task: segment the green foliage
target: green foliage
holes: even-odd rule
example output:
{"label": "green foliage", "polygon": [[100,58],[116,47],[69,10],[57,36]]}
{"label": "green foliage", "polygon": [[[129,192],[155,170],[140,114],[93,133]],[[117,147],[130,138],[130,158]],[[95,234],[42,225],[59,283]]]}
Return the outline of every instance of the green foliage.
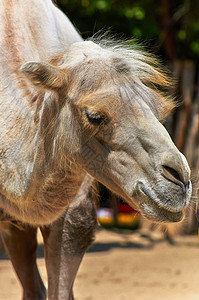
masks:
{"label": "green foliage", "polygon": [[178,5],[173,13],[173,18],[175,22],[176,34],[176,39],[178,54],[179,58],[189,59],[193,59],[198,60],[199,58],[199,0],[185,0],[183,1],[177,1]]}
{"label": "green foliage", "polygon": [[128,38],[134,37],[147,44],[151,48],[160,53],[166,55],[164,50],[166,41],[164,30],[169,28],[168,34],[172,36],[174,47],[174,57],[186,59],[199,59],[199,0],[167,0],[169,8],[169,17],[168,24],[163,24],[164,16],[164,6],[165,1],[149,0],[76,0],[57,0],[57,5],[64,11],[79,30],[85,39],[86,38],[101,30],[109,29],[119,37]]}
{"label": "green foliage", "polygon": [[[103,28],[111,28],[115,32],[124,34],[124,37],[132,37],[133,34],[135,37],[144,38],[153,38],[158,32],[158,25],[154,17],[154,16],[149,17],[150,13],[149,7],[153,1],[136,1],[126,0],[122,1],[116,0],[75,0],[71,1],[67,0],[59,0],[57,2],[59,7],[64,11],[83,34],[89,36]],[[151,23],[151,18],[153,20]]]}

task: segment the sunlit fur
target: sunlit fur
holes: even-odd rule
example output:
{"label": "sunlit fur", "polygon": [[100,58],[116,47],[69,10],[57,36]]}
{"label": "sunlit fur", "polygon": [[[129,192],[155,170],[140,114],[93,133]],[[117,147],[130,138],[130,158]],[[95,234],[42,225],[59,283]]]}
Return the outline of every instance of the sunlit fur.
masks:
{"label": "sunlit fur", "polygon": [[[77,54],[74,58],[75,46],[70,53],[70,49],[66,49],[66,53],[58,55],[51,63],[56,61],[56,64],[64,71],[69,83],[67,87],[67,92],[69,96],[67,100],[77,102],[77,106],[87,106],[99,112],[103,113],[110,114],[110,99],[111,101],[112,109],[117,115],[119,97],[119,89],[122,85],[127,93],[132,93],[141,99],[149,105],[157,118],[162,122],[175,106],[174,100],[170,98],[169,93],[170,79],[157,60],[152,54],[148,54],[136,46],[130,46],[127,42],[123,43],[114,41],[106,40],[98,38],[98,40],[85,42],[86,47],[85,52],[82,44],[82,53],[77,52]],[[77,135],[74,120],[71,118],[71,132],[68,132],[70,140],[72,151],[80,141],[76,141]],[[63,131],[65,131],[64,122],[60,122],[59,133],[55,135],[55,148],[64,146],[58,138],[63,136]],[[112,97],[112,91],[107,89],[107,81],[113,88],[118,90],[118,99]],[[96,100],[99,91],[99,101]],[[96,102],[91,101],[95,96]],[[92,44],[89,51],[89,43],[93,43]],[[102,89],[104,89],[104,97],[102,94]],[[135,99],[129,99],[129,101],[135,101]],[[87,120],[85,121],[89,127]],[[120,106],[124,103],[119,103]]]}
{"label": "sunlit fur", "polygon": [[[1,160],[0,183],[1,195],[0,208],[12,216],[35,225],[47,224],[57,219],[74,199],[80,189],[84,178],[88,176],[91,184],[93,176],[132,205],[139,202],[140,196],[135,202],[140,182],[148,193],[155,190],[159,208],[163,206],[166,210],[179,211],[188,203],[190,190],[185,194],[179,184],[175,185],[162,176],[162,165],[167,164],[175,170],[185,185],[189,180],[189,168],[185,159],[175,147],[165,129],[160,123],[173,107],[173,103],[165,93],[169,86],[167,76],[153,56],[144,52],[137,47],[100,38],[83,41],[67,19],[47,0],[39,1],[33,0],[31,14],[22,0],[6,3],[5,12],[2,16],[5,31],[1,41],[2,55],[0,59],[1,67],[1,128],[0,138],[1,142]],[[152,216],[154,202],[146,197],[144,204],[145,214],[162,222],[168,218],[164,215]],[[85,109],[104,116],[107,121],[97,126],[92,125],[85,113]],[[169,190],[169,194],[165,196],[165,190]],[[56,26],[51,21],[53,16]]]}
{"label": "sunlit fur", "polygon": [[[75,93],[91,93],[102,87],[106,82],[107,78],[111,75],[116,84],[131,83],[131,88],[137,92],[142,99],[148,103],[157,115],[158,119],[162,122],[175,105],[172,99],[168,96],[169,88],[171,81],[167,74],[163,69],[156,58],[151,54],[145,52],[136,45],[131,45],[127,42],[123,43],[108,39],[107,41],[103,39],[98,38],[98,40],[93,39],[96,46],[92,45],[90,51],[86,49],[85,53],[82,47],[82,55],[78,55],[77,58],[70,61],[70,56],[65,55],[64,66],[68,67],[74,73],[75,79]],[[132,85],[136,83],[137,87]]]}
{"label": "sunlit fur", "polygon": [[22,299],[46,299],[46,292],[36,267],[36,228],[40,227],[44,240],[48,282],[48,300],[73,299],[72,288],[78,267],[87,248],[93,240],[93,235],[97,222],[94,200],[91,196],[91,187],[94,180],[102,183],[132,206],[136,205],[146,218],[160,222],[178,222],[182,219],[184,209],[189,203],[191,191],[190,170],[185,158],[176,148],[161,122],[174,105],[164,93],[169,86],[167,77],[153,57],[134,46],[100,38],[84,41],[64,14],[54,6],[51,0],[2,0],[0,6],[0,78],[0,224],[4,241],[24,290]]}

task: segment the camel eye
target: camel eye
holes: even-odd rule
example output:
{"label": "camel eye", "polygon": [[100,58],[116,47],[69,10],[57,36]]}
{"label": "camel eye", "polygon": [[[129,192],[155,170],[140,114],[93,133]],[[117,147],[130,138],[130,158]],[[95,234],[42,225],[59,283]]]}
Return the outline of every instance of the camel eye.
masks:
{"label": "camel eye", "polygon": [[98,126],[102,124],[103,123],[107,123],[108,119],[109,118],[105,115],[101,113],[96,111],[96,112],[91,111],[90,112],[88,108],[84,108],[86,116],[90,124],[91,123],[93,125]]}

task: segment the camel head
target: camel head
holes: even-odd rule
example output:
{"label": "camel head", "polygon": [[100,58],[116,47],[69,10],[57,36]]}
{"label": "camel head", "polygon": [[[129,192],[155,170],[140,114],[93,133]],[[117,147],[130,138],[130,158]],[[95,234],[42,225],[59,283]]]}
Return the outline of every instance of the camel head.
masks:
{"label": "camel head", "polygon": [[179,152],[162,123],[168,113],[173,107],[172,101],[166,98],[162,92],[168,83],[166,77],[158,68],[155,59],[139,50],[117,45],[99,45],[91,41],[86,41],[73,44],[69,50],[62,56],[59,64],[55,65],[44,62],[27,62],[21,68],[22,72],[35,86],[46,91],[43,104],[40,123],[49,111],[47,123],[54,128],[50,131],[53,146],[50,155],[54,155],[54,159],[62,161],[63,157],[68,158],[83,170],[92,176],[122,198],[132,206],[140,210],[145,217],[154,221],[167,222],[177,222],[183,218],[183,210],[188,205],[191,195],[190,169],[184,155]]}

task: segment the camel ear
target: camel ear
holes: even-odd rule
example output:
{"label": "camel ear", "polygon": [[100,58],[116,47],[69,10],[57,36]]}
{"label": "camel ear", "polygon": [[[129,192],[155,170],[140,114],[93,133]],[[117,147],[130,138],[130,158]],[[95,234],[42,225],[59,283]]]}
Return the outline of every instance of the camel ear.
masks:
{"label": "camel ear", "polygon": [[41,87],[47,89],[54,90],[58,89],[62,87],[65,81],[65,77],[63,73],[58,67],[50,65],[46,63],[40,62],[30,62],[23,64],[20,68],[20,69],[25,76],[36,86]]}

